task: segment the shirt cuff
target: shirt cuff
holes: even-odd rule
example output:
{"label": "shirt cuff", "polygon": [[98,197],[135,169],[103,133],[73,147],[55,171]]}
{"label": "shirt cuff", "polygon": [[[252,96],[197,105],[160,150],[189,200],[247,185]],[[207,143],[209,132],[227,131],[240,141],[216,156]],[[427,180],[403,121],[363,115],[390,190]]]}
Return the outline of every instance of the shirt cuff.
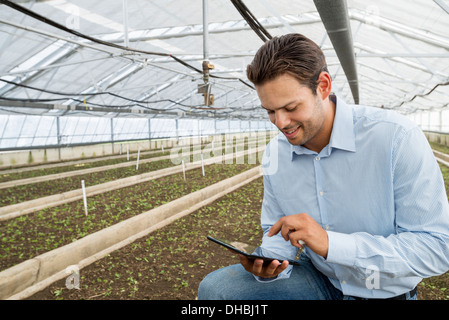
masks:
{"label": "shirt cuff", "polygon": [[331,231],[327,231],[328,237],[328,241],[329,245],[327,257],[325,261],[329,263],[334,263],[347,266],[353,266],[355,262],[356,256],[356,244],[355,240],[353,236],[349,234],[340,233]]}

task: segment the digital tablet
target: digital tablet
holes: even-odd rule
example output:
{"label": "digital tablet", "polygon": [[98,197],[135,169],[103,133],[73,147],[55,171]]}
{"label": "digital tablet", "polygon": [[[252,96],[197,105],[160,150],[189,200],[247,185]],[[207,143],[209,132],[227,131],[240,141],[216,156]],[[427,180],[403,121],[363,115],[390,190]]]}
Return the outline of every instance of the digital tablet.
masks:
{"label": "digital tablet", "polygon": [[[295,260],[288,259],[280,257],[276,258],[274,253],[270,256],[266,255],[267,250],[261,249],[263,248],[258,247],[255,252],[251,253],[249,253],[240,249],[239,249],[232,245],[221,240],[219,240],[209,236],[206,237],[213,242],[223,246],[239,254],[241,254],[252,260],[256,259],[260,259],[264,260],[264,266],[272,262],[270,261],[277,260],[282,263],[282,261],[286,260],[292,265],[300,265],[299,261]],[[265,251],[263,256],[261,251]]]}

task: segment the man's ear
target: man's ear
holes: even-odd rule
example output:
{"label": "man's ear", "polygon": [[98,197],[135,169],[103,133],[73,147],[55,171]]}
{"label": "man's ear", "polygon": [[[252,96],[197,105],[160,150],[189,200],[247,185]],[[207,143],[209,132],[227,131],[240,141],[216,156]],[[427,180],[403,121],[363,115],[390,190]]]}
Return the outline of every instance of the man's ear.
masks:
{"label": "man's ear", "polygon": [[321,72],[318,78],[317,93],[321,98],[323,100],[324,100],[329,96],[332,91],[332,83],[331,78],[328,72],[324,71],[322,72]]}

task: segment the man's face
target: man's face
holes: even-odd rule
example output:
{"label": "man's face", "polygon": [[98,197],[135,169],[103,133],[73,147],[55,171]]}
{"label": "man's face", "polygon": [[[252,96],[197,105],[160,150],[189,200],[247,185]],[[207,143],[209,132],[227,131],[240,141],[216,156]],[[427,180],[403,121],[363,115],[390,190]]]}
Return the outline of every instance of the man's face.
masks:
{"label": "man's face", "polygon": [[[256,87],[257,92],[263,108],[267,110],[270,120],[286,137],[290,143],[294,145],[315,146],[320,139],[320,131],[323,125],[325,118],[325,112],[323,104],[318,95],[314,95],[311,89],[301,83],[291,75],[287,74],[283,74],[274,79]],[[312,146],[311,150],[315,150]]]}

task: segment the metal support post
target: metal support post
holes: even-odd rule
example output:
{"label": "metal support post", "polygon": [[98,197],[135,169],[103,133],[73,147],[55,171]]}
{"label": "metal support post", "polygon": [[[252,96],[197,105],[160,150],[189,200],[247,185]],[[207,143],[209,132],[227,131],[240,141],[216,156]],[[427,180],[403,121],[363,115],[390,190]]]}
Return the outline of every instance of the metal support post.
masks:
{"label": "metal support post", "polygon": [[58,155],[58,159],[61,160],[61,149],[60,151],[61,146],[61,142],[60,127],[60,118],[58,115],[56,118],[56,130],[57,137]]}
{"label": "metal support post", "polygon": [[110,122],[111,138],[111,150],[113,155],[114,153],[114,131],[113,118],[110,118]]}

